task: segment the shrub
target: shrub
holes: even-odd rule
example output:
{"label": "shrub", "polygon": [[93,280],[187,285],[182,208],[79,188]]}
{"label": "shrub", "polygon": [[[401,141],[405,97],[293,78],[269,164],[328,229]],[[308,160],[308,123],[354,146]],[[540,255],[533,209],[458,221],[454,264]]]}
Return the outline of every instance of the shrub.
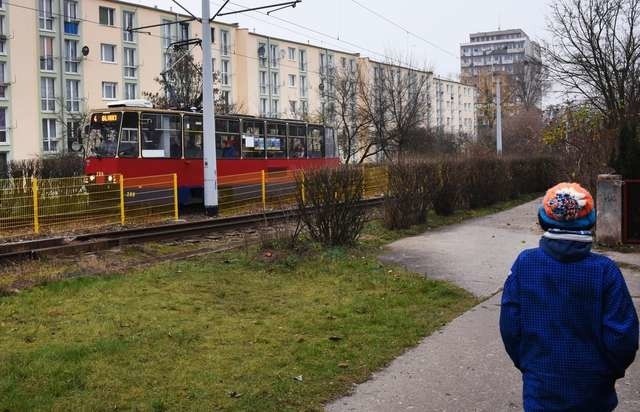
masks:
{"label": "shrub", "polygon": [[388,165],[388,192],[385,198],[384,221],[386,227],[392,229],[402,229],[417,224],[425,223],[427,219],[427,214],[431,204],[437,177],[437,170],[433,162],[405,161]]}
{"label": "shrub", "polygon": [[352,244],[357,240],[364,226],[366,216],[366,212],[359,203],[363,200],[364,182],[364,176],[361,168],[349,166],[344,166],[336,169],[321,169],[304,171],[297,177],[297,200],[300,216],[310,235],[313,239],[327,246],[347,245]]}
{"label": "shrub", "polygon": [[436,165],[437,175],[437,181],[434,187],[433,200],[433,209],[438,215],[445,216],[453,214],[455,210],[466,208],[465,200],[462,195],[467,178],[466,174],[467,170],[463,162],[458,159],[442,159],[437,161]]}
{"label": "shrub", "polygon": [[509,168],[505,161],[496,157],[487,157],[467,158],[465,162],[468,177],[463,194],[468,196],[469,207],[473,209],[489,206],[497,202],[506,200],[510,197],[511,191],[511,176]]}
{"label": "shrub", "polygon": [[70,153],[63,153],[55,155],[30,159],[9,161],[8,170],[9,177],[16,178],[28,177],[45,178],[57,178],[79,176],[83,175],[84,171],[84,162],[82,158],[76,154]]}

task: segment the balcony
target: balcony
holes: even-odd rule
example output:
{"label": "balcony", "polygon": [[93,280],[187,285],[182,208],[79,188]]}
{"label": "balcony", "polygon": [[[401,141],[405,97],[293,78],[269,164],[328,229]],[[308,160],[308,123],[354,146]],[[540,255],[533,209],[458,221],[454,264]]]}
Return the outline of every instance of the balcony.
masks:
{"label": "balcony", "polygon": [[64,21],[64,32],[65,34],[74,35],[79,35],[79,21],[75,20]]}

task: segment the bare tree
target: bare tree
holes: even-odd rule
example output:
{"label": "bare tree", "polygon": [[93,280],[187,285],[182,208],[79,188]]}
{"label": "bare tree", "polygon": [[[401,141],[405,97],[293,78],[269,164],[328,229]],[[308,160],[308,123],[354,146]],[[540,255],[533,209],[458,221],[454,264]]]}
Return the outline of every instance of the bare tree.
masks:
{"label": "bare tree", "polygon": [[[160,77],[155,79],[162,89],[158,92],[144,92],[143,96],[150,100],[155,107],[166,109],[180,109],[187,110],[193,107],[202,108],[202,65],[196,62],[191,52],[183,47],[177,47],[170,52],[168,57],[169,65],[168,69],[160,73]],[[215,112],[221,114],[244,113],[246,109],[244,105],[230,102],[229,92],[222,89],[222,73],[218,71],[214,73],[214,98]]]}
{"label": "bare tree", "polygon": [[361,162],[368,157],[373,145],[369,138],[371,120],[362,104],[361,94],[364,89],[363,82],[363,76],[359,66],[352,68],[346,67],[336,71],[334,92],[332,97],[334,114],[334,124],[336,131],[337,141],[345,164]]}
{"label": "bare tree", "polygon": [[160,84],[161,92],[144,92],[143,95],[151,101],[157,108],[169,108],[188,109],[192,107],[200,107],[202,103],[202,65],[194,61],[194,57],[188,49],[181,47],[175,47],[169,52],[167,58],[168,64],[168,68],[160,73],[160,77],[155,78],[155,81]]}
{"label": "bare tree", "polygon": [[547,91],[549,87],[548,76],[548,69],[543,66],[541,62],[533,60],[525,60],[515,64],[511,84],[513,96],[517,104],[523,107],[525,111],[530,111],[540,107],[544,95]]}
{"label": "bare tree", "polygon": [[362,87],[361,97],[363,114],[368,117],[372,128],[372,135],[369,141],[376,151],[384,153],[385,157],[390,159],[396,156],[402,156],[412,133],[419,128],[428,127],[429,95],[429,71],[397,66],[390,62],[375,66],[373,80]]}
{"label": "bare tree", "polygon": [[613,128],[621,126],[629,121],[636,122],[640,111],[640,6],[640,0],[554,0],[548,28],[554,41],[545,48],[550,70],[556,81],[567,88],[569,93],[577,94],[603,114],[606,127]]}

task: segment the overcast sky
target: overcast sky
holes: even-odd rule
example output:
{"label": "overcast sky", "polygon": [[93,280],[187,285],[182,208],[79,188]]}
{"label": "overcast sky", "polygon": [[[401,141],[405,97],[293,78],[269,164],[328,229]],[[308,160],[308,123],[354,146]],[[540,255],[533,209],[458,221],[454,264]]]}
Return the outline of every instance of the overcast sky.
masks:
{"label": "overcast sky", "polygon": [[[418,66],[426,65],[442,76],[458,76],[460,71],[458,55],[460,42],[468,42],[468,33],[501,29],[522,28],[534,41],[546,38],[545,26],[549,0],[422,0],[304,0],[296,8],[279,11],[269,16],[255,12],[224,17],[218,20],[238,23],[242,26],[260,33],[359,53],[377,60],[384,60],[386,55],[401,56],[411,55]],[[238,10],[241,6],[252,7],[270,4],[268,0],[231,0],[224,11]],[[182,11],[170,0],[128,0],[135,3]],[[201,0],[184,0],[179,2],[201,17]],[[403,27],[399,28],[363,8],[356,3],[363,5]],[[222,5],[222,1],[217,0],[211,3],[212,14]],[[270,3],[280,3],[286,0],[274,0]],[[414,34],[407,34],[406,30]]]}

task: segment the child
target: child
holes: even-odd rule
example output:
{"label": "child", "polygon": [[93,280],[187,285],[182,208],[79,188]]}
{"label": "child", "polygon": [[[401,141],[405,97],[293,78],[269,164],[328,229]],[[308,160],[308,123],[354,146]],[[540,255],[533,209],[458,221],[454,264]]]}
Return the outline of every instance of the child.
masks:
{"label": "child", "polygon": [[561,183],[547,191],[538,213],[539,223],[545,231],[538,248],[523,251],[516,260],[504,285],[500,318],[500,330],[505,347],[515,366],[523,373],[523,398],[525,411],[613,411],[618,403],[614,382],[624,376],[626,368],[633,362],[638,346],[638,318],[622,274],[614,262],[607,257],[591,252],[592,239],[590,229],[594,226],[596,215],[592,195],[578,184]]}

